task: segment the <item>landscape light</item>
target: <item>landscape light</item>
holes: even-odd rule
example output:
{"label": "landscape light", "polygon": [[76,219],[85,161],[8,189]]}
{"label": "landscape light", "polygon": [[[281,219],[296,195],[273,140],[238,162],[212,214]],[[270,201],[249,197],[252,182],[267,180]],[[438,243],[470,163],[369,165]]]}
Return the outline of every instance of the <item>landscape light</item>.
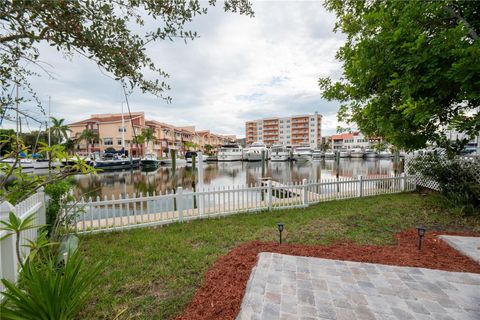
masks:
{"label": "landscape light", "polygon": [[284,229],[284,224],[282,223],[277,223],[279,234],[279,242],[281,245],[282,241],[282,233]]}
{"label": "landscape light", "polygon": [[418,249],[421,250],[422,245],[422,241],[426,231],[426,228],[422,225],[416,227],[418,233],[419,239],[418,245]]}

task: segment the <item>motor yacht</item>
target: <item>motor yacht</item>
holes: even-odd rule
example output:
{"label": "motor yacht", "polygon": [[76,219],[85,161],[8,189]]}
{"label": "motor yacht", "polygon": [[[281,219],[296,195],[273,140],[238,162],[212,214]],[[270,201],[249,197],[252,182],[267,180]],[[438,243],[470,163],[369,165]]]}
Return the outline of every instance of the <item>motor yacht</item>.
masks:
{"label": "motor yacht", "polygon": [[325,151],[324,155],[326,159],[331,159],[335,158],[335,152],[332,150],[329,150]]}
{"label": "motor yacht", "polygon": [[340,158],[346,158],[350,157],[350,151],[348,150],[341,150],[340,153]]}
{"label": "motor yacht", "polygon": [[94,164],[94,168],[98,169],[107,170],[119,170],[139,168],[140,164],[140,158],[129,158],[124,156],[120,156],[115,154],[106,154],[102,157],[95,158]]}
{"label": "motor yacht", "polygon": [[390,158],[392,157],[392,153],[391,153],[388,151],[381,151],[380,153],[379,151],[378,157],[381,158]]}
{"label": "motor yacht", "polygon": [[142,169],[155,169],[160,165],[160,161],[154,153],[147,153],[140,161],[140,163],[142,167]]}
{"label": "motor yacht", "polygon": [[220,147],[217,158],[219,162],[234,161],[242,161],[243,159],[243,148],[238,144],[227,144]]}
{"label": "motor yacht", "polygon": [[273,145],[270,151],[271,157],[271,161],[275,162],[288,161],[290,160],[291,156],[291,149],[285,146],[281,145]]}
{"label": "motor yacht", "polygon": [[264,143],[260,142],[256,142],[251,145],[251,146],[244,150],[244,160],[251,161],[261,161],[262,159],[262,152],[264,155],[265,159],[268,159],[268,149],[266,145]]}
{"label": "motor yacht", "polygon": [[322,157],[324,157],[324,152],[318,149],[317,149],[313,151],[312,155],[312,159],[315,160],[321,160]]}
{"label": "motor yacht", "polygon": [[294,149],[293,154],[293,159],[296,161],[310,161],[312,160],[313,150],[309,147],[298,147]]}
{"label": "motor yacht", "polygon": [[350,157],[353,158],[363,158],[365,154],[365,151],[363,149],[359,148],[355,148],[350,151]]}
{"label": "motor yacht", "polygon": [[377,157],[377,152],[375,150],[371,149],[366,149],[365,152],[365,158],[368,159],[373,159]]}

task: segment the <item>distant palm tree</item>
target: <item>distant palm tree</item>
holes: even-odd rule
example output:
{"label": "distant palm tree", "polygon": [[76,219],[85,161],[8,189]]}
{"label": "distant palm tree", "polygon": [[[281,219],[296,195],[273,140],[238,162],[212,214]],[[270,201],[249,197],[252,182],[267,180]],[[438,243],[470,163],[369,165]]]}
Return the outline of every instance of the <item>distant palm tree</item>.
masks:
{"label": "distant palm tree", "polygon": [[64,124],[65,119],[57,119],[51,116],[52,124],[50,127],[50,131],[53,138],[56,143],[60,143],[64,140],[68,140],[68,132],[71,131],[71,130],[68,125]]}
{"label": "distant palm tree", "polygon": [[84,129],[80,135],[77,139],[77,142],[80,143],[80,142],[85,141],[87,145],[87,153],[89,153],[89,144],[91,144],[93,149],[94,144],[97,140],[98,141],[100,142],[101,140],[98,133],[92,130],[88,129]]}
{"label": "distant palm tree", "polygon": [[154,134],[154,130],[151,128],[149,127],[142,130],[142,135],[144,142],[148,143],[147,144],[146,148],[148,151],[149,143],[157,140]]}
{"label": "distant palm tree", "polygon": [[75,141],[71,139],[67,139],[63,144],[64,147],[66,151],[70,154],[72,154],[75,148]]}

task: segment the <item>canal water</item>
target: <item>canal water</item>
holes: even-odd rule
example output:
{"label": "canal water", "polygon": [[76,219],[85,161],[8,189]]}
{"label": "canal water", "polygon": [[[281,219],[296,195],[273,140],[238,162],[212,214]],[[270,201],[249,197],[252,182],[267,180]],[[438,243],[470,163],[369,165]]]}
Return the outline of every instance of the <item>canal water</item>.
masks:
{"label": "canal water", "polygon": [[[393,161],[389,159],[374,159],[370,160],[358,159],[341,159],[337,168],[333,159],[324,159],[317,161],[300,163],[294,162],[267,162],[263,168],[261,162],[222,162],[204,163],[204,187],[227,187],[252,185],[257,183],[263,178],[270,178],[281,183],[300,182],[304,179],[318,181],[336,178],[337,174],[339,178],[356,178],[360,175],[364,177],[383,177],[402,172],[401,166],[395,170]],[[80,175],[75,176],[76,186],[74,192],[77,197],[107,198],[137,194],[141,193],[146,194],[169,192],[181,186],[185,189],[192,189],[198,182],[198,172],[189,165],[178,166],[175,170],[168,166],[159,167],[156,171],[145,172],[140,170],[106,172],[102,172],[95,175],[91,174],[86,176]]]}

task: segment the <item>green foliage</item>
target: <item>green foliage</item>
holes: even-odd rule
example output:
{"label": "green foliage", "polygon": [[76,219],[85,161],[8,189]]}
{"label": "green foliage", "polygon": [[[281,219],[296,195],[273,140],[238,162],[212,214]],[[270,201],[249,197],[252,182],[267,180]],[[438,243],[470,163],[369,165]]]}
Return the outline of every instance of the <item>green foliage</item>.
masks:
{"label": "green foliage", "polygon": [[480,190],[479,175],[480,165],[459,159],[445,159],[441,156],[431,154],[421,157],[417,157],[410,163],[411,169],[424,176],[430,178],[439,184],[441,192],[452,206],[459,208],[461,212],[468,214],[476,214],[480,215]]}
{"label": "green foliage", "polygon": [[69,255],[67,262],[64,266],[58,266],[55,259],[51,258],[41,263],[35,263],[28,261],[24,266],[21,275],[20,283],[16,285],[4,279],[1,281],[8,290],[3,293],[5,300],[0,306],[0,312],[2,319],[19,320],[45,319],[66,320],[73,319],[85,304],[96,285],[95,279],[99,274],[102,268],[101,264],[95,264],[91,267],[87,267],[85,261],[78,251]]}
{"label": "green foliage", "polygon": [[84,140],[87,145],[87,153],[90,149],[89,148],[89,145],[93,145],[96,143],[101,141],[101,140],[97,131],[92,130],[88,129],[84,129],[77,139],[77,142],[80,143]]}
{"label": "green foliage", "polygon": [[453,129],[473,137],[480,131],[480,89],[480,41],[478,37],[480,22],[478,18],[478,1],[456,1],[446,0],[436,1],[326,0],[326,8],[337,15],[335,30],[343,32],[347,38],[346,43],[338,51],[336,56],[343,64],[343,78],[335,83],[330,78],[321,78],[319,82],[323,97],[329,100],[339,100],[341,104],[338,119],[352,123],[356,123],[362,132],[369,136],[381,136],[399,148],[409,150],[421,148],[431,142],[455,152],[461,149],[468,139],[453,144],[446,142],[444,130]]}
{"label": "green foliage", "polygon": [[49,197],[46,210],[46,220],[48,227],[49,234],[51,232],[57,218],[63,205],[65,197],[72,198],[68,196],[68,192],[73,188],[74,183],[72,179],[64,179],[66,180],[59,181],[46,185],[44,191]]}
{"label": "green foliage", "polygon": [[0,156],[4,156],[10,154],[14,149],[15,136],[16,134],[14,130],[10,129],[0,129]]}

